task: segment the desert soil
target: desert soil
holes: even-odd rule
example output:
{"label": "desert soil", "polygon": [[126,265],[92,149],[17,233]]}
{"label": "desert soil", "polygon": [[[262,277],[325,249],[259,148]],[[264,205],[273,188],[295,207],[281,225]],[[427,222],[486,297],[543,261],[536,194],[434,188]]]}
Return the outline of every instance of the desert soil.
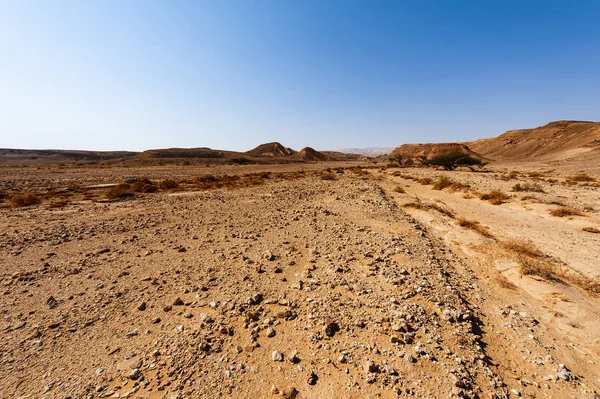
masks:
{"label": "desert soil", "polygon": [[[117,201],[79,198],[61,207],[50,208],[47,201],[26,208],[0,208],[0,363],[0,398],[384,398],[407,397],[432,398],[599,398],[600,384],[600,301],[597,293],[570,277],[576,275],[589,284],[600,278],[600,235],[582,230],[586,226],[600,229],[600,187],[594,183],[567,183],[568,174],[538,167],[543,173],[531,175],[531,170],[509,176],[519,166],[489,165],[486,172],[381,167],[349,168],[355,164],[326,163],[282,166],[104,168],[84,167],[3,167],[0,188],[6,192],[37,192],[89,186],[100,193],[108,185],[136,177],[185,179],[200,175],[306,171],[291,178],[271,178],[249,187],[170,191],[140,194]],[[511,238],[528,241],[561,269],[553,276],[522,275],[517,258],[502,245]],[[471,187],[459,190],[436,190],[415,180],[443,176]],[[503,204],[493,205],[476,197],[476,193],[499,189],[511,196]],[[485,236],[456,224],[459,216],[479,222],[490,233]],[[580,215],[559,218],[549,214],[558,204],[582,210]],[[515,183],[538,183],[545,192],[511,192]],[[334,177],[321,171],[331,167]]]}

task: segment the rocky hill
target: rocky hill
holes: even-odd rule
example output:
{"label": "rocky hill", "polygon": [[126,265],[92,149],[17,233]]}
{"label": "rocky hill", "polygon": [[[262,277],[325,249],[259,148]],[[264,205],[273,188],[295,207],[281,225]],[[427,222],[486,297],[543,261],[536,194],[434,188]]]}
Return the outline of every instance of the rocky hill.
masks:
{"label": "rocky hill", "polygon": [[330,160],[330,157],[327,155],[318,151],[317,151],[310,147],[306,147],[297,153],[293,155],[295,158],[307,161],[325,161]]}
{"label": "rocky hill", "polygon": [[277,142],[268,143],[262,144],[251,150],[246,152],[246,154],[251,156],[258,157],[266,157],[264,156],[273,157],[286,157],[293,156],[297,152],[290,148],[284,146]]}
{"label": "rocky hill", "polygon": [[428,144],[404,144],[398,147],[391,152],[388,157],[392,159],[395,158],[401,158],[405,160],[419,161],[423,159],[430,159],[446,153],[455,152],[459,152],[468,154],[481,159],[481,156],[472,150],[466,145],[462,143],[444,143],[434,144],[430,143]]}
{"label": "rocky hill", "polygon": [[500,136],[478,140],[466,144],[474,151],[486,157],[496,160],[541,160],[545,161],[564,160],[584,156],[600,159],[600,122],[570,121],[563,121],[549,122],[543,126],[531,129],[510,130]]}

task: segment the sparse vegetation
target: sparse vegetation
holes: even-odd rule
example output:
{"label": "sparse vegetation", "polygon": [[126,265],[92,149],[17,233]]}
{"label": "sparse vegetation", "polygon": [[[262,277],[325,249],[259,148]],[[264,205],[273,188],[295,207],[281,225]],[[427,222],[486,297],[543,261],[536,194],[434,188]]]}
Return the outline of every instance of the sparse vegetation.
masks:
{"label": "sparse vegetation", "polygon": [[512,187],[512,191],[515,192],[535,192],[544,193],[545,191],[542,186],[538,183],[517,183]]}
{"label": "sparse vegetation", "polygon": [[440,213],[449,217],[454,218],[454,213],[448,209],[437,204],[433,203],[425,203],[421,201],[418,197],[414,202],[411,202],[403,205],[403,207],[417,209],[427,211],[434,210]]}
{"label": "sparse vegetation", "polygon": [[435,190],[442,190],[452,185],[453,181],[447,177],[445,176],[439,176],[437,180],[434,183],[432,188]]}
{"label": "sparse vegetation", "polygon": [[406,193],[405,189],[399,185],[395,186],[393,190],[394,192],[403,194]]}
{"label": "sparse vegetation", "polygon": [[582,216],[583,214],[581,211],[575,208],[563,206],[562,207],[549,211],[550,215],[557,217],[578,216]]}
{"label": "sparse vegetation", "polygon": [[329,180],[329,181],[333,180],[337,180],[337,178],[334,173],[328,172],[323,172],[320,177],[322,181],[323,180]]}
{"label": "sparse vegetation", "polygon": [[165,179],[160,183],[159,187],[164,190],[173,190],[179,188],[179,182],[176,181],[172,179]]}
{"label": "sparse vegetation", "polygon": [[35,205],[41,203],[42,200],[41,197],[31,193],[26,193],[28,194],[16,195],[12,196],[8,201],[8,205],[13,208],[17,207],[21,207]]}
{"label": "sparse vegetation", "polygon": [[579,286],[593,294],[600,294],[600,283],[570,268],[561,262],[545,254],[529,241],[522,239],[510,239],[502,243],[502,246],[514,254],[517,262],[519,263],[520,271],[522,275],[534,275],[552,281],[560,281],[561,279]]}
{"label": "sparse vegetation", "polygon": [[476,166],[482,168],[487,164],[480,159],[474,157],[468,154],[460,152],[450,152],[438,156],[428,160],[423,160],[426,165],[436,166],[440,166],[447,170],[453,170],[457,168],[462,166],[469,167]]}
{"label": "sparse vegetation", "polygon": [[586,227],[582,228],[582,231],[596,234],[600,234],[600,229],[590,226],[588,227]]}
{"label": "sparse vegetation", "polygon": [[459,217],[455,220],[457,220],[458,225],[467,229],[473,230],[477,232],[485,237],[491,238],[494,236],[489,232],[487,227],[480,224],[480,222],[472,220],[469,220],[464,217]]}
{"label": "sparse vegetation", "polygon": [[512,239],[505,240],[502,244],[503,247],[517,254],[524,255],[532,257],[540,257],[544,255],[540,250],[535,247],[532,242],[519,238],[510,238]]}
{"label": "sparse vegetation", "polygon": [[132,197],[134,195],[129,184],[125,183],[121,183],[112,188],[108,189],[105,194],[105,198],[112,200],[119,199],[123,199],[128,197]]}
{"label": "sparse vegetation", "polygon": [[510,199],[510,196],[503,192],[503,191],[495,189],[496,190],[491,190],[490,192],[482,194],[480,194],[480,199],[483,200],[487,201],[494,205],[499,205],[505,202],[509,199]]}
{"label": "sparse vegetation", "polygon": [[597,180],[596,179],[584,173],[581,173],[567,177],[567,181],[572,182],[594,182]]}

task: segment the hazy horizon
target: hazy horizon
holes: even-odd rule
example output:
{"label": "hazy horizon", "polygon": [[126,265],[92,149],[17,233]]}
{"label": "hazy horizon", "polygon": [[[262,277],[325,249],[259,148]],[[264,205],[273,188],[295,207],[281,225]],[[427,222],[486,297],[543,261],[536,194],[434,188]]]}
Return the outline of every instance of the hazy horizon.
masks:
{"label": "hazy horizon", "polygon": [[596,23],[600,2],[518,1],[396,1],[364,2],[355,1],[299,2],[269,1],[246,2],[186,1],[87,1],[21,2],[0,0],[0,49],[4,57],[0,67],[0,148],[141,151],[154,148],[204,147],[245,152],[262,143],[276,141],[297,150],[307,146],[320,150],[397,146],[404,143],[457,142],[495,136],[512,129],[532,128],[557,120],[597,120],[600,107],[598,73],[600,26]]}

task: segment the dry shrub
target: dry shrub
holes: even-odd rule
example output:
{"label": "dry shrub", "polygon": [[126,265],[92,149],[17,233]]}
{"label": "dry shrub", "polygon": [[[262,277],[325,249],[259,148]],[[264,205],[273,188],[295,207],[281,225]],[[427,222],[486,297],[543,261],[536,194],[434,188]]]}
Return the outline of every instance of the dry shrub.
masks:
{"label": "dry shrub", "polygon": [[557,217],[576,216],[582,216],[583,214],[580,210],[570,207],[566,207],[565,206],[549,211],[550,215]]}
{"label": "dry shrub", "polygon": [[31,193],[20,195],[15,195],[11,197],[8,201],[8,205],[11,207],[21,207],[39,204],[42,201],[40,197]]}
{"label": "dry shrub", "polygon": [[542,186],[538,183],[517,183],[512,187],[512,191],[515,192],[535,192],[544,193],[545,191]]}
{"label": "dry shrub", "polygon": [[406,193],[405,189],[399,185],[395,186],[393,190],[394,192],[403,194]]}
{"label": "dry shrub", "polygon": [[121,183],[110,189],[106,191],[105,196],[108,199],[121,199],[133,196],[134,195],[131,191],[131,186],[125,183]]}
{"label": "dry shrub", "polygon": [[473,194],[469,192],[466,192],[463,196],[464,199],[470,199],[474,198]]}
{"label": "dry shrub", "polygon": [[526,255],[532,257],[540,257],[545,256],[540,250],[536,248],[534,244],[524,239],[520,238],[512,238],[503,242],[502,245],[505,249],[507,249],[517,254],[522,255]]}
{"label": "dry shrub", "polygon": [[58,200],[60,201],[55,201],[49,204],[48,207],[50,209],[61,208],[66,206],[71,202],[67,200]]}
{"label": "dry shrub", "polygon": [[450,186],[454,183],[452,180],[445,176],[439,176],[435,182],[434,183],[432,187],[435,190],[442,190]]}
{"label": "dry shrub", "polygon": [[518,255],[517,260],[520,265],[520,271],[522,275],[533,275],[541,277],[550,280],[556,280],[555,269],[555,263],[545,258],[534,258],[522,255]]}
{"label": "dry shrub", "polygon": [[158,187],[155,185],[151,183],[147,183],[142,181],[138,181],[132,184],[130,189],[132,192],[139,193],[152,193],[158,191]]}
{"label": "dry shrub", "polygon": [[179,182],[176,181],[172,179],[164,179],[159,185],[160,188],[164,190],[168,190],[177,189],[179,186]]}
{"label": "dry shrub", "polygon": [[494,189],[496,190],[492,190],[488,193],[480,194],[480,199],[485,200],[489,202],[494,205],[499,205],[505,202],[511,197],[500,190]]}
{"label": "dry shrub", "polygon": [[321,180],[331,181],[336,180],[337,180],[337,178],[334,173],[328,172],[323,172],[320,176]]}
{"label": "dry shrub", "polygon": [[403,205],[403,207],[417,209],[427,211],[434,210],[440,213],[449,217],[454,218],[454,213],[448,209],[437,204],[433,203],[425,203],[417,199],[416,201],[409,203]]}
{"label": "dry shrub", "polygon": [[544,176],[544,173],[542,172],[531,172],[526,175],[531,178],[540,178]]}
{"label": "dry shrub", "polygon": [[526,275],[535,275],[551,281],[565,281],[579,286],[589,292],[595,295],[600,294],[600,283],[592,278],[586,276],[570,268],[565,264],[545,254],[535,247],[531,242],[520,239],[511,239],[502,243],[502,246],[515,254],[520,267],[521,274]]}
{"label": "dry shrub", "polygon": [[567,177],[567,181],[574,182],[594,182],[597,180],[596,179],[584,173],[581,173]]}
{"label": "dry shrub", "polygon": [[485,226],[481,225],[479,221],[469,220],[464,217],[458,217],[457,222],[460,226],[477,232],[485,237],[491,238],[494,236],[487,230],[489,229]]}
{"label": "dry shrub", "polygon": [[417,178],[416,181],[423,185],[429,185],[433,184],[433,179],[429,177],[426,177],[422,178]]}
{"label": "dry shrub", "polygon": [[513,283],[505,276],[501,274],[497,274],[495,279],[498,285],[503,288],[507,289],[514,290],[518,287]]}
{"label": "dry shrub", "polygon": [[600,229],[594,228],[596,227],[588,226],[590,227],[586,227],[582,228],[582,231],[596,234],[600,234]]}

